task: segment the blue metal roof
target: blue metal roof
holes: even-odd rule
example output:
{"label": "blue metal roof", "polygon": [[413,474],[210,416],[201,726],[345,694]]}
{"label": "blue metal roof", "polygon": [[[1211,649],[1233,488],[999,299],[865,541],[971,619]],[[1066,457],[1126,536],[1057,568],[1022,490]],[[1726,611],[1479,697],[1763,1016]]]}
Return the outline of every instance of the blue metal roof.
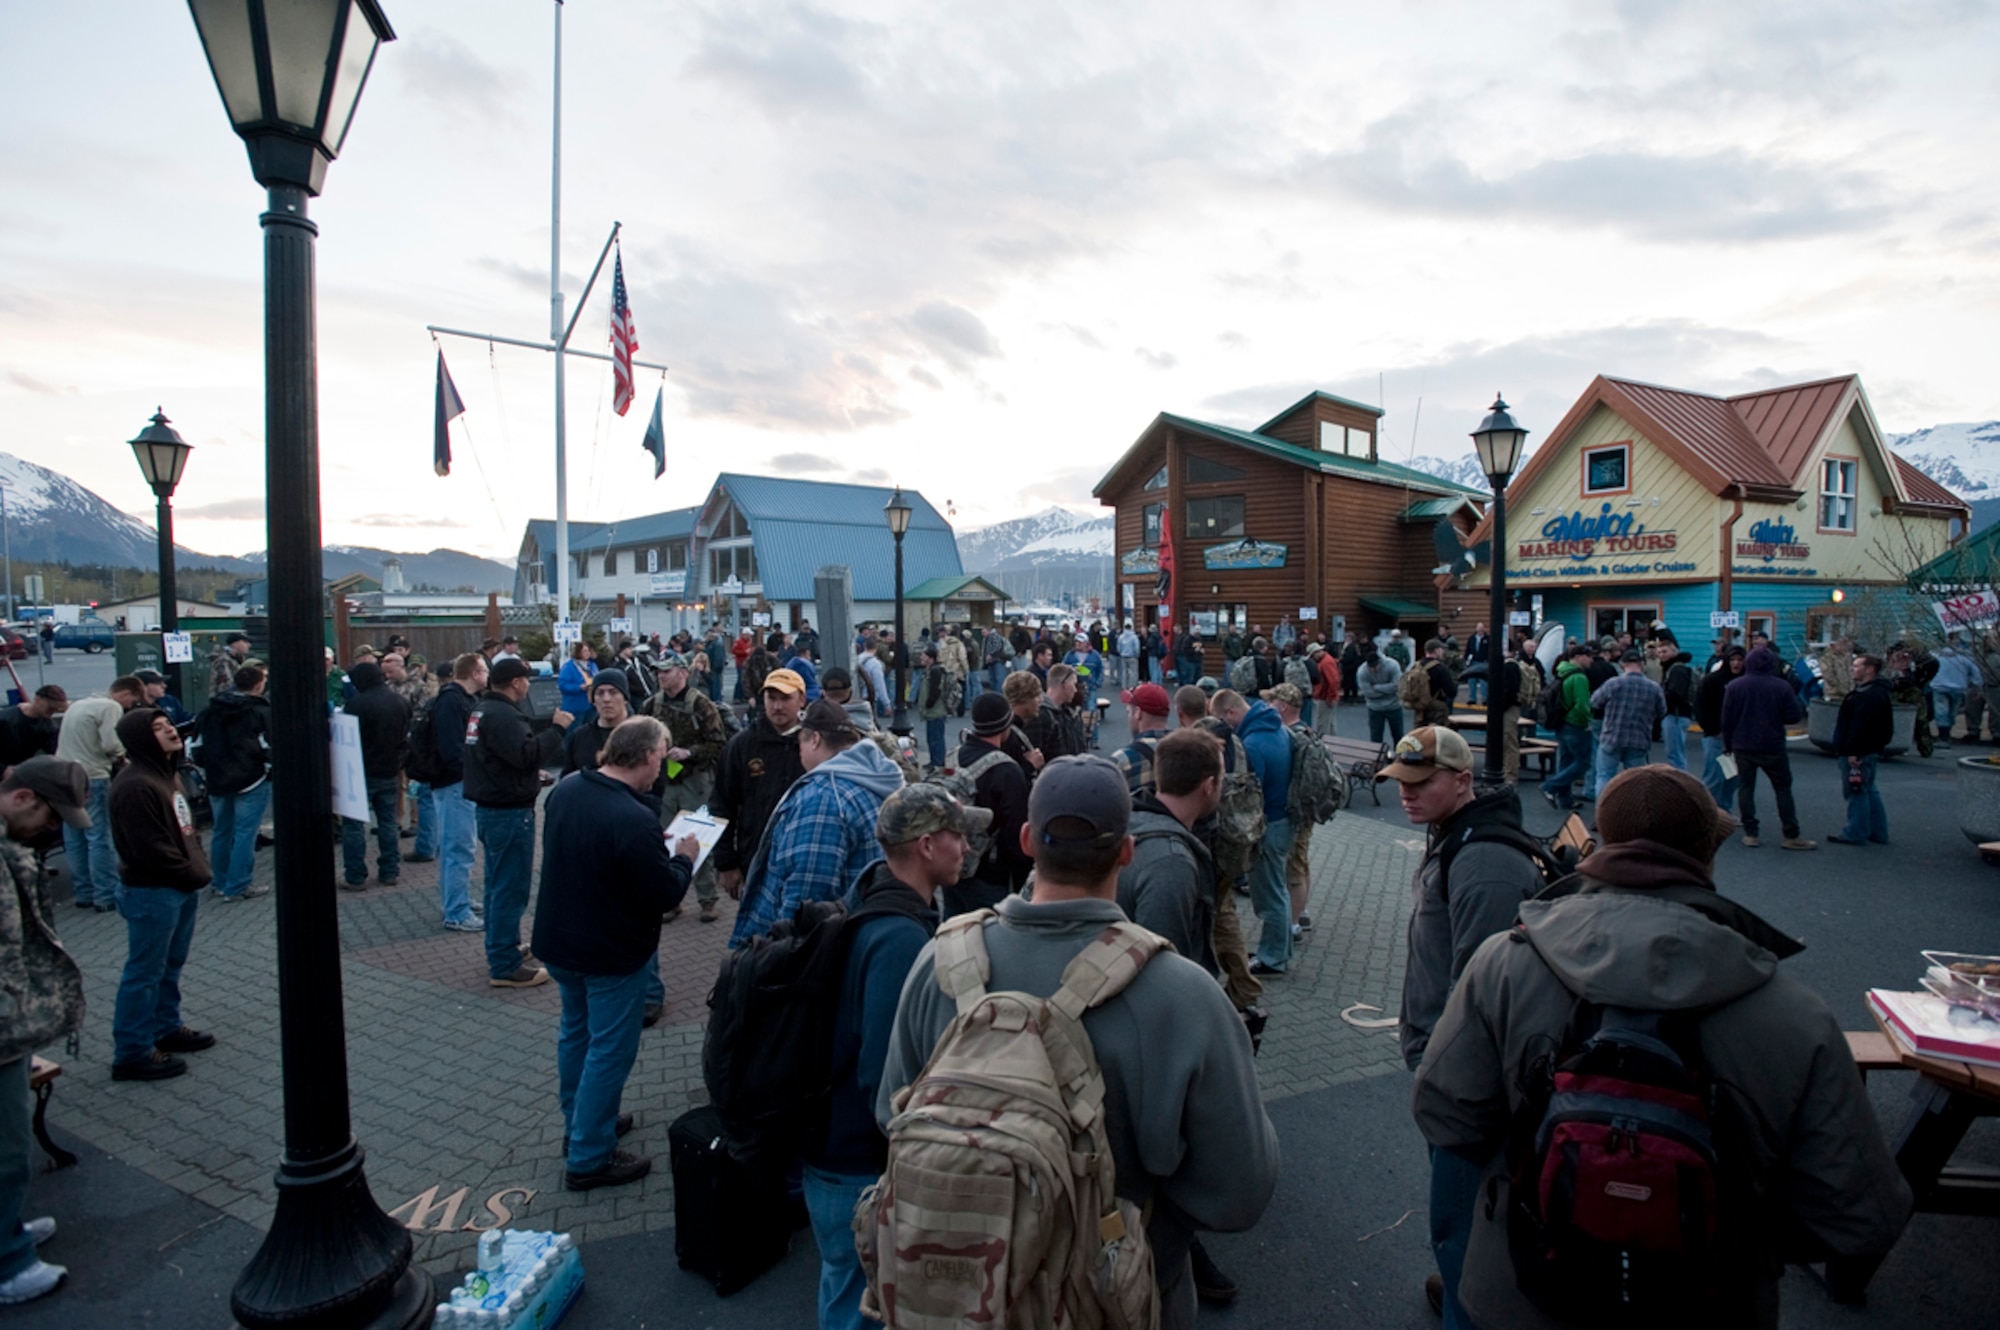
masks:
{"label": "blue metal roof", "polygon": [[[725,473],[717,477],[717,485],[726,489],[753,529],[759,520],[799,521],[872,527],[888,534],[883,508],[892,495],[893,488]],[[921,529],[950,531],[949,523],[917,492],[904,490],[904,497],[912,509],[910,532]]]}
{"label": "blue metal roof", "polygon": [[[810,600],[814,594],[813,577],[825,565],[848,565],[853,577],[852,594],[856,600],[887,601],[894,597],[894,540],[883,521],[870,526],[799,521],[750,520],[759,576],[767,600]],[[963,576],[957,545],[951,529],[917,529],[914,517],[904,540],[905,590],[933,578]]]}

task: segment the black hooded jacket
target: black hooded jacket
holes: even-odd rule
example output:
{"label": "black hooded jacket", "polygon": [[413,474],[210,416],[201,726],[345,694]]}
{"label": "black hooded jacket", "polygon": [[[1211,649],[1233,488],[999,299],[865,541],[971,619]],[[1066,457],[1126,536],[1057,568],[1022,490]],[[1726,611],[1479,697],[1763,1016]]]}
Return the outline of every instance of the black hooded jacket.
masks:
{"label": "black hooded jacket", "polygon": [[122,880],[130,888],[168,888],[190,893],[208,885],[212,879],[209,862],[194,823],[192,810],[177,781],[173,756],[162,749],[152,729],[154,719],[165,714],[149,706],[129,710],[117,723],[116,731],[130,761],[109,786],[108,812]]}
{"label": "black hooded jacket", "polygon": [[356,692],[345,704],[344,711],[358,718],[360,724],[363,764],[366,777],[372,780],[393,779],[401,773],[407,753],[408,733],[411,713],[409,704],[386,684],[382,668],[371,660],[353,666],[348,675]]}
{"label": "black hooded jacket", "polygon": [[270,705],[264,696],[232,691],[214,696],[198,718],[196,760],[202,769],[211,795],[228,796],[248,792],[267,777],[269,766]]}

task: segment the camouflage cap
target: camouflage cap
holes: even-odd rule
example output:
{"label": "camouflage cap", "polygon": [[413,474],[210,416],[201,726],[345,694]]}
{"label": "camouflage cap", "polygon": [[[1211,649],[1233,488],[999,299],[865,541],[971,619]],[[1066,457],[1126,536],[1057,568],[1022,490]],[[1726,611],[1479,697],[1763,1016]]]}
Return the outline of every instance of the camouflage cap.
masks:
{"label": "camouflage cap", "polygon": [[1288,683],[1280,683],[1262,691],[1260,696],[1267,701],[1280,702],[1296,710],[1302,708],[1304,696],[1298,686]]}
{"label": "camouflage cap", "polygon": [[13,768],[9,778],[14,786],[28,789],[43,799],[69,827],[87,830],[93,824],[87,809],[89,780],[84,767],[75,761],[37,754]]}
{"label": "camouflage cap", "polygon": [[890,795],[878,814],[877,838],[884,846],[894,846],[914,841],[927,834],[949,831],[970,835],[984,832],[990,828],[994,816],[991,810],[966,806],[941,785],[927,783],[905,785]]}

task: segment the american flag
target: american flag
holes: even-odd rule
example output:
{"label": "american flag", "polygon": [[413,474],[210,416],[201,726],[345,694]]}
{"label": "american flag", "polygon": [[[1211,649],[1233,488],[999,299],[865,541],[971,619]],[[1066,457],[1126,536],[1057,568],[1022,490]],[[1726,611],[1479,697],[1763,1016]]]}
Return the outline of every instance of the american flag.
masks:
{"label": "american flag", "polygon": [[613,304],[610,331],[614,379],[614,411],[623,417],[635,397],[632,365],[632,357],[638,346],[622,269],[622,249],[614,260]]}

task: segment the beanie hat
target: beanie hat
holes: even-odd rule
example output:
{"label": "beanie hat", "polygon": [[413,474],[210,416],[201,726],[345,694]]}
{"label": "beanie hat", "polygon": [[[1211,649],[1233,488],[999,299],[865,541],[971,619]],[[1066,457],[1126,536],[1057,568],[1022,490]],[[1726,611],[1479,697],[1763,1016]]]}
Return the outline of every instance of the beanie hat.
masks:
{"label": "beanie hat", "polygon": [[1597,834],[1604,845],[1645,839],[1678,851],[1704,864],[1711,861],[1718,847],[1736,830],[1736,820],[1718,808],[1704,784],[1697,777],[1661,763],[1623,771],[1601,789],[1597,803]]}
{"label": "beanie hat", "polygon": [[989,691],[983,693],[973,701],[970,714],[975,735],[989,737],[1006,732],[1012,723],[1012,710],[1003,696]]}
{"label": "beanie hat", "polygon": [[630,682],[624,670],[616,667],[608,667],[599,670],[591,680],[590,690],[593,695],[597,689],[608,686],[616,689],[625,697],[628,704],[631,700]]}

